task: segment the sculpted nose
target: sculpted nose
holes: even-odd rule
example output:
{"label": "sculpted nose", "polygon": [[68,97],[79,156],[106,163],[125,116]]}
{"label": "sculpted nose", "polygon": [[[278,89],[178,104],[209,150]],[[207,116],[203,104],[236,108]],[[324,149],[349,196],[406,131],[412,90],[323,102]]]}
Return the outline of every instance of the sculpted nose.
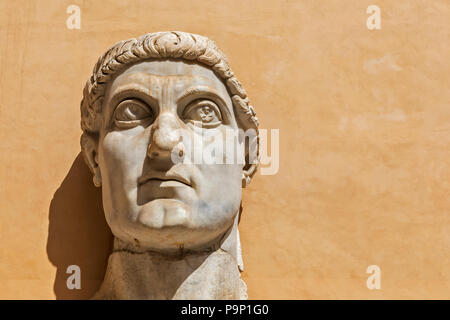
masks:
{"label": "sculpted nose", "polygon": [[161,162],[168,162],[172,163],[172,152],[178,160],[179,159],[184,157],[184,149],[182,144],[180,143],[181,139],[181,129],[178,120],[175,115],[168,113],[161,113],[158,117],[152,127],[152,136],[148,147],[147,154],[150,159]]}

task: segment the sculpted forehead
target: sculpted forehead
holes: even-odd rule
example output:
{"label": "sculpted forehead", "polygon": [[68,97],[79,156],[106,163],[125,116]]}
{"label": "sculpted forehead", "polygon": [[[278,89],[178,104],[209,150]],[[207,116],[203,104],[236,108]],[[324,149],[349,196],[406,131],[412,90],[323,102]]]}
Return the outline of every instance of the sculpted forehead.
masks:
{"label": "sculpted forehead", "polygon": [[146,88],[150,91],[160,89],[163,83],[168,83],[178,89],[182,90],[192,86],[206,86],[214,90],[224,98],[231,101],[225,85],[215,74],[211,69],[196,63],[191,63],[183,61],[159,60],[154,61],[147,61],[141,62],[130,67],[123,72],[113,80],[109,89],[109,95],[113,95],[117,91],[122,89],[127,86],[134,85],[138,85]]}

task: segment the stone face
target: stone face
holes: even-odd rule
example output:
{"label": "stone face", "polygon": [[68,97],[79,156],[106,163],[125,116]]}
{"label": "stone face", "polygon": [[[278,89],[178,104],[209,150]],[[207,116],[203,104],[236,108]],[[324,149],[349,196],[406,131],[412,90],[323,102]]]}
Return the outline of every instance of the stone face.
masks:
{"label": "stone face", "polygon": [[[257,167],[258,155],[257,119],[244,90],[227,64],[225,57],[210,39],[181,32],[166,32],[147,35],[118,43],[100,58],[94,70],[94,74],[87,82],[81,107],[83,133],[81,143],[84,157],[93,174],[94,185],[102,187],[103,203],[106,219],[116,239],[114,251],[110,257],[104,283],[95,298],[118,299],[241,299],[246,297],[246,287],[240,277],[242,262],[237,224],[240,212],[242,187],[248,184]],[[252,141],[257,145],[254,152],[250,147]],[[249,136],[249,144],[245,143],[244,135]]]}

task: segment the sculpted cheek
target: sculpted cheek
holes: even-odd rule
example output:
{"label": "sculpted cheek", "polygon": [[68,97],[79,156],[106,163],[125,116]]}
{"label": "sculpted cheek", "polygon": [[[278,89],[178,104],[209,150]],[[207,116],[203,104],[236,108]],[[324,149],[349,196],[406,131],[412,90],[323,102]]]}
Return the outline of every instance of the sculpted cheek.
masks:
{"label": "sculpted cheek", "polygon": [[125,133],[121,131],[113,131],[108,133],[101,142],[101,146],[103,153],[103,159],[107,165],[117,168],[126,168],[130,169],[132,168],[141,167],[146,155],[146,150],[148,142],[147,138],[148,134],[141,129],[141,130],[134,128],[134,135],[129,132]]}

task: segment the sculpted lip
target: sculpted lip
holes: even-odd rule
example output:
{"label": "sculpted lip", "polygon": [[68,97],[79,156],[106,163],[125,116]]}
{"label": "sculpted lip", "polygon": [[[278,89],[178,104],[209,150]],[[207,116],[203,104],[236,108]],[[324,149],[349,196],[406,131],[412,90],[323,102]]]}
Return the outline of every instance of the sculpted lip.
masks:
{"label": "sculpted lip", "polygon": [[167,174],[169,173],[163,173],[151,172],[144,175],[138,179],[138,184],[141,185],[147,183],[147,182],[152,180],[157,181],[176,181],[186,185],[190,187],[192,187],[192,185],[190,181],[179,174],[173,173]]}

